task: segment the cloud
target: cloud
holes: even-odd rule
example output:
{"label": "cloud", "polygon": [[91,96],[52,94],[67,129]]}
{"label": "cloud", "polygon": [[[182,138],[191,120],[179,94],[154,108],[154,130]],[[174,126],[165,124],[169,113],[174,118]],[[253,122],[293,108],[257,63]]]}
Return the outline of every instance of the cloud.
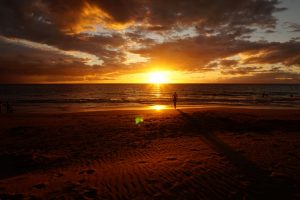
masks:
{"label": "cloud", "polygon": [[220,82],[227,83],[279,83],[300,83],[300,75],[299,73],[283,72],[262,72],[264,73],[260,73],[244,76],[240,76],[236,77],[228,78],[224,80],[220,80]]}
{"label": "cloud", "polygon": [[187,1],[175,0],[167,0],[163,1],[157,0],[152,1],[146,1],[146,8],[148,8],[148,15],[146,15],[146,19],[149,24],[159,26],[157,25],[168,27],[177,24],[204,24],[208,27],[213,27],[230,24],[230,26],[237,26],[241,25],[244,26],[255,25],[273,27],[276,21],[276,20],[272,15],[273,12],[278,11],[283,9],[277,7],[279,3],[278,1],[266,1],[262,0],[260,1],[246,0],[242,1],[228,0],[225,2],[218,0],[209,0],[205,1],[191,0]]}
{"label": "cloud", "polygon": [[[209,37],[201,35],[196,37],[167,42],[136,50],[133,50],[133,52],[149,57],[152,61],[157,62],[168,62],[175,66],[188,69],[193,68],[201,68],[218,59],[224,59],[228,57],[236,55],[243,52],[248,52],[255,51],[264,47],[269,44],[258,42],[252,42],[232,39],[231,37],[225,36],[213,36]],[[221,63],[231,62],[232,65],[234,61],[221,61]]]}
{"label": "cloud", "polygon": [[96,24],[100,24],[113,29],[118,27],[123,28],[128,24],[134,25],[137,24],[142,25],[154,30],[161,30],[176,26],[180,24],[188,24],[199,25],[212,28],[219,26],[223,26],[240,29],[246,26],[274,27],[276,20],[272,15],[275,12],[283,9],[278,7],[280,1],[274,0],[270,1],[262,0],[255,1],[251,0],[238,1],[234,0],[228,0],[225,2],[218,0],[206,0],[202,1],[194,0],[185,1],[177,0],[112,0],[108,1],[86,0],[67,0],[63,1],[55,0],[3,0],[1,3],[1,26],[8,32],[22,31],[22,29],[34,29],[38,25],[42,25],[50,27],[57,27],[59,30],[70,34],[93,29]]}
{"label": "cloud", "polygon": [[245,58],[245,63],[250,64],[256,63],[265,64],[270,64],[281,63],[287,66],[296,65],[296,66],[300,66],[300,42],[296,41],[289,41],[291,42],[281,43],[269,43],[264,45],[264,47],[251,51],[249,56],[246,60]]}
{"label": "cloud", "polygon": [[0,37],[0,51],[2,52],[0,55],[0,67],[1,73],[0,78],[0,82],[21,82],[24,80],[32,82],[36,81],[41,82],[51,79],[73,80],[75,79],[82,80],[83,76],[88,74],[95,73],[99,70],[100,65],[102,64],[101,60],[93,55],[71,51],[65,51],[46,45],[38,45],[38,44],[22,40],[14,40]]}
{"label": "cloud", "polygon": [[[226,2],[219,0],[120,0],[101,1],[97,0],[1,0],[0,5],[0,40],[1,46],[0,67],[3,72],[0,76],[0,82],[11,81],[26,81],[31,80],[38,81],[83,81],[110,80],[116,79],[108,73],[116,75],[140,72],[152,66],[160,65],[167,66],[173,69],[194,72],[219,71],[227,75],[246,75],[253,72],[258,73],[267,64],[287,66],[299,66],[300,62],[299,53],[299,43],[296,39],[285,43],[258,41],[250,40],[251,36],[258,27],[269,32],[274,32],[277,20],[273,14],[283,10],[278,0],[227,0]],[[297,24],[287,24],[292,28],[297,31]],[[239,60],[231,59],[232,56],[242,56]]]}
{"label": "cloud", "polygon": [[[82,1],[47,1],[33,0],[29,1],[19,0],[15,0],[7,1],[5,0],[0,2],[0,34],[7,37],[12,37],[26,39],[32,41],[50,45],[66,50],[77,50],[97,54],[108,53],[104,46],[108,45],[114,47],[121,46],[124,42],[123,38],[117,33],[111,33],[111,35],[93,35],[85,33],[78,33],[76,31],[72,34],[68,34],[65,30],[68,26],[70,29],[76,29],[77,25],[73,25],[81,18],[85,18],[80,16],[80,12],[84,12],[82,7],[86,4]],[[86,26],[88,23],[82,23]]]}
{"label": "cloud", "polygon": [[[122,72],[126,71],[126,65],[119,62],[117,63],[106,63],[103,66],[103,61],[94,55],[78,51],[65,51],[52,46],[36,43],[21,39],[13,39],[0,36],[0,61],[0,83],[28,83],[69,82],[88,82],[92,81],[95,82],[100,81],[115,80],[111,75],[118,75]],[[115,68],[114,72],[113,74],[111,68]]]}
{"label": "cloud", "polygon": [[222,70],[221,73],[225,75],[241,75],[252,74],[258,72],[260,72],[262,68],[263,67],[254,67],[249,66],[245,67],[239,67],[232,69],[226,70]]}
{"label": "cloud", "polygon": [[228,67],[236,66],[239,62],[237,60],[233,60],[225,59],[220,61],[220,65],[227,68]]}
{"label": "cloud", "polygon": [[300,32],[300,24],[289,22],[285,22],[284,25],[284,27],[291,29],[291,32]]}
{"label": "cloud", "polygon": [[[32,59],[37,56],[36,54],[40,54],[39,56],[43,56],[43,53],[41,54],[41,52],[48,52],[44,56],[48,57],[48,53],[53,54],[59,55],[63,55],[81,59],[84,64],[87,65],[101,65],[103,64],[103,60],[102,60],[98,57],[94,55],[78,51],[65,51],[58,49],[58,48],[43,44],[37,43],[22,39],[15,39],[17,38],[11,39],[0,36],[0,41],[3,42],[3,49],[7,50],[3,53],[8,57],[12,55],[13,57],[16,53],[24,55],[25,54],[29,55],[29,52],[34,52],[36,50],[35,55],[31,55]],[[13,49],[15,51],[13,52],[8,52]]]}

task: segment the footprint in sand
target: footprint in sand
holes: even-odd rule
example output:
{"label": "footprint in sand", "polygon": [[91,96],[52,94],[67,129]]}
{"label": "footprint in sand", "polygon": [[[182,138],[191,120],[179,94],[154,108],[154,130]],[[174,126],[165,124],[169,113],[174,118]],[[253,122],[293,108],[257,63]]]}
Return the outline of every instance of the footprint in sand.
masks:
{"label": "footprint in sand", "polygon": [[57,178],[64,176],[63,175],[63,173],[57,173],[53,176]]}
{"label": "footprint in sand", "polygon": [[253,141],[258,141],[256,142],[264,141],[266,139],[260,138],[253,138]]}
{"label": "footprint in sand", "polygon": [[157,179],[155,179],[151,178],[153,179],[149,178],[145,180],[148,182],[146,183],[150,184],[154,184],[158,182]]}
{"label": "footprint in sand", "polygon": [[97,190],[95,189],[90,188],[88,189],[84,192],[84,196],[88,198],[94,199],[97,198]]}
{"label": "footprint in sand", "polygon": [[86,180],[82,179],[81,178],[78,182],[80,183],[78,184],[82,184],[86,182]]}
{"label": "footprint in sand", "polygon": [[2,200],[7,199],[17,199],[15,200],[20,199],[24,199],[24,195],[22,194],[8,194],[4,193],[6,194],[0,194],[0,198],[1,200],[4,199]]}
{"label": "footprint in sand", "polygon": [[193,148],[191,149],[189,150],[191,151],[201,151],[198,149]]}
{"label": "footprint in sand", "polygon": [[191,171],[187,170],[185,170],[184,169],[183,174],[188,177],[192,175]]}
{"label": "footprint in sand", "polygon": [[170,182],[165,182],[164,184],[163,182],[163,187],[166,189],[168,189],[172,187],[172,183]]}
{"label": "footprint in sand", "polygon": [[89,169],[87,170],[83,170],[78,173],[81,174],[86,174],[90,175],[95,173],[96,171],[93,169]]}
{"label": "footprint in sand", "polygon": [[166,159],[170,161],[173,161],[178,159],[175,157],[167,157]]}
{"label": "footprint in sand", "polygon": [[95,170],[91,169],[90,169],[85,172],[88,174],[94,174],[95,172]]}
{"label": "footprint in sand", "polygon": [[203,163],[202,162],[197,160],[189,160],[188,162],[191,164],[199,165]]}
{"label": "footprint in sand", "polygon": [[147,163],[147,161],[142,160],[137,163],[143,164]]}
{"label": "footprint in sand", "polygon": [[238,149],[237,152],[243,154],[245,153],[245,150],[241,149]]}
{"label": "footprint in sand", "polygon": [[31,187],[38,189],[42,189],[46,188],[46,184],[42,183],[38,184],[37,184]]}

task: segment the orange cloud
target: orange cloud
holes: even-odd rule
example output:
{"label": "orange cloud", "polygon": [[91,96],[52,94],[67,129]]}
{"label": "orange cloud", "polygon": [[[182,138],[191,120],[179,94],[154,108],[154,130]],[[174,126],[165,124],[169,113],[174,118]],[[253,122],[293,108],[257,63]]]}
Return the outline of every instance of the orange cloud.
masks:
{"label": "orange cloud", "polygon": [[64,18],[74,18],[74,20],[69,21],[61,23],[62,29],[62,31],[68,34],[76,34],[89,30],[96,30],[96,25],[100,25],[106,28],[116,30],[123,29],[127,27],[131,24],[133,24],[131,22],[121,23],[116,22],[109,13],[106,12],[98,6],[85,1],[83,5],[77,13],[74,13],[74,10],[69,11],[71,12],[66,13]]}

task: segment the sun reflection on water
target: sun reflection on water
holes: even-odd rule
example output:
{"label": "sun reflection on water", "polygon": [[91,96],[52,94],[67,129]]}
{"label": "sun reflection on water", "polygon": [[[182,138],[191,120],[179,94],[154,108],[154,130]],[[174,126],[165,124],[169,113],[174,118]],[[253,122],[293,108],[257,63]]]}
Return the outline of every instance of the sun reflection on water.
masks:
{"label": "sun reflection on water", "polygon": [[168,108],[164,105],[154,105],[152,106],[151,107],[151,108],[157,111],[158,111]]}

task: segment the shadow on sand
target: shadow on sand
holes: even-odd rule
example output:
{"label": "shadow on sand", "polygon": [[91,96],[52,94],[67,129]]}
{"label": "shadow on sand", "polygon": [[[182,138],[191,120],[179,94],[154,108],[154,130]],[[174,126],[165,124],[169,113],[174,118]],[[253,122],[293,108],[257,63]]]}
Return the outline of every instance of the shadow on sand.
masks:
{"label": "shadow on sand", "polygon": [[40,155],[33,157],[32,154],[3,154],[5,155],[0,155],[0,180],[12,177],[23,174],[29,172],[40,170],[53,168],[60,165],[59,164],[59,163],[63,163],[64,159],[63,157],[51,158],[45,157],[47,156]]}
{"label": "shadow on sand", "polygon": [[225,143],[214,134],[214,127],[204,118],[196,118],[186,113],[181,110],[177,109],[177,110],[194,130],[197,131],[204,141],[216,151],[222,155],[231,163],[235,166],[240,173],[244,175],[247,180],[250,181],[249,187],[244,191],[248,197],[247,199],[295,199],[294,195],[296,191],[293,185],[293,180],[284,180],[276,178],[270,176],[270,172],[262,169],[254,163],[238,152]]}
{"label": "shadow on sand", "polygon": [[13,155],[7,154],[5,155],[1,155],[0,158],[1,167],[0,168],[0,180],[22,174],[29,171],[36,170],[40,167],[33,161],[31,156],[29,155]]}

